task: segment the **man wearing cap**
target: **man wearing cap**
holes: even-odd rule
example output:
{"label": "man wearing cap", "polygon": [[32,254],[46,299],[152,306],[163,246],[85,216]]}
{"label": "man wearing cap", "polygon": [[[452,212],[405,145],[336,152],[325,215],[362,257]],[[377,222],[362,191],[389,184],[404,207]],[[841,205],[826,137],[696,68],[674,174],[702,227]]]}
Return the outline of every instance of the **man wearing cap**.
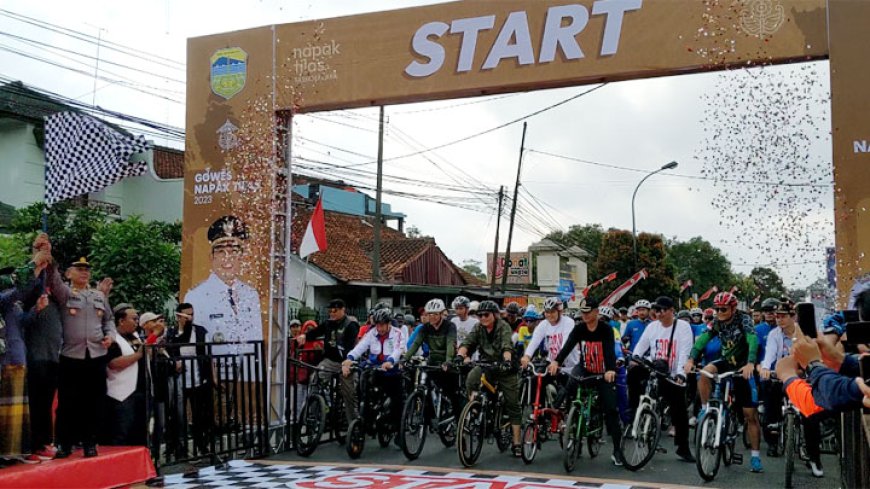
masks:
{"label": "man wearing cap", "polygon": [[[58,390],[57,437],[58,441],[57,459],[69,456],[73,444],[79,441],[83,444],[85,457],[97,456],[96,440],[101,422],[102,402],[106,394],[106,369],[108,348],[115,341],[116,331],[113,321],[113,313],[103,292],[90,287],[91,265],[83,256],[66,270],[72,286],[64,284],[56,267],[49,267],[46,276],[47,286],[61,308],[61,318],[63,326],[63,344],[60,357],[60,376]],[[51,248],[46,236],[44,241],[33,245]]]}
{"label": "man wearing cap", "polygon": [[[676,384],[664,381],[660,383],[660,397],[669,405],[675,432],[676,455],[682,460],[688,462],[695,462],[689,447],[689,434],[685,387],[686,381],[684,367],[694,344],[694,336],[688,322],[674,317],[675,302],[669,297],[661,296],[652,305],[652,309],[658,312],[659,319],[648,325],[633,351],[633,355],[647,358],[654,363],[659,371],[668,375]],[[630,404],[632,409],[636,409],[646,381],[651,373],[645,369],[636,367],[629,370],[628,381],[630,392]]]}
{"label": "man wearing cap", "polygon": [[[341,369],[341,364],[356,344],[356,340],[360,327],[358,323],[346,315],[346,305],[342,299],[333,299],[327,305],[329,318],[317,327],[299,335],[296,339],[299,345],[303,345],[310,340],[324,340],[324,358],[318,366],[331,372],[339,373]],[[345,404],[345,412],[349,423],[358,417],[356,400],[355,375],[349,376],[340,376],[340,391]]]}
{"label": "man wearing cap", "polygon": [[[218,219],[209,227],[207,236],[211,247],[211,272],[208,278],[189,290],[184,297],[184,302],[192,304],[196,311],[200,323],[210,334],[209,340],[217,343],[226,342],[243,342],[263,339],[263,331],[260,299],[256,289],[240,280],[241,263],[244,252],[244,243],[249,237],[245,224],[236,216],[228,215]],[[215,354],[230,353],[236,354],[253,351],[253,346],[243,347],[238,344],[231,347],[216,347],[211,351]]]}

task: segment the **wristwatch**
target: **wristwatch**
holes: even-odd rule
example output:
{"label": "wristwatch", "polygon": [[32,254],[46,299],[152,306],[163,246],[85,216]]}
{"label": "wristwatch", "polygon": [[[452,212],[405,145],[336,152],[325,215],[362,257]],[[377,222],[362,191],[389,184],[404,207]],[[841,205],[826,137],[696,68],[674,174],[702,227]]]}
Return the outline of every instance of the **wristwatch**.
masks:
{"label": "wristwatch", "polygon": [[807,376],[810,376],[813,370],[818,367],[826,367],[823,362],[819,360],[816,360],[812,361],[808,364],[806,369],[805,369]]}

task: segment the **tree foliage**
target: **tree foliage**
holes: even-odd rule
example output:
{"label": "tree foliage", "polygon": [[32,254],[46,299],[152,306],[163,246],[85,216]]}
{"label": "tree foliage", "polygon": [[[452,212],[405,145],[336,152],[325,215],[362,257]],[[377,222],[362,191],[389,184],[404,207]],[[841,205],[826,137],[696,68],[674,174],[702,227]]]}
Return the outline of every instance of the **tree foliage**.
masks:
{"label": "tree foliage", "polygon": [[[106,223],[107,217],[106,213],[98,209],[84,208],[77,208],[67,203],[61,203],[49,208],[48,219],[48,234],[52,237],[53,247],[52,253],[58,263],[65,266],[81,257],[88,257],[91,253],[91,243],[93,235]],[[10,227],[13,232],[29,238],[24,240],[29,244],[35,235],[42,230],[43,203],[36,203],[27,207],[17,210]]]}
{"label": "tree foliage", "polygon": [[776,272],[770,268],[764,267],[754,267],[750,273],[749,277],[753,282],[756,287],[757,292],[762,298],[774,297],[778,298],[786,294],[786,289],[782,280]]}
{"label": "tree foliage", "polygon": [[593,289],[592,295],[603,298],[639,270],[646,269],[649,274],[648,278],[638,282],[616,305],[630,305],[640,298],[652,300],[661,295],[676,297],[678,290],[673,266],[667,259],[667,253],[663,238],[659,235],[640,233],[637,238],[638,248],[638,260],[635,266],[632,234],[628,231],[611,229],[604,234],[596,263],[597,269],[603,273],[617,272],[618,279],[603,286],[599,289]]}
{"label": "tree foliage", "polygon": [[168,242],[154,231],[163,227],[143,222],[136,216],[127,219],[106,224],[99,229],[93,237],[91,258],[95,266],[95,276],[100,277],[106,276],[114,278],[116,284],[112,294],[112,303],[129,302],[142,311],[163,311],[165,302],[173,297],[179,288],[180,261],[180,246],[176,243]]}
{"label": "tree foliage", "polygon": [[685,242],[680,242],[674,239],[670,241],[667,251],[669,259],[675,269],[677,282],[681,284],[688,280],[693,280],[693,291],[701,295],[715,285],[721,289],[732,285],[732,274],[729,261],[720,250],[707,241],[700,237],[695,237]]}
{"label": "tree foliage", "polygon": [[482,262],[478,260],[471,259],[467,259],[462,262],[462,267],[465,271],[478,278],[482,280],[486,280],[486,275],[482,268]]}
{"label": "tree foliage", "polygon": [[585,225],[572,225],[567,232],[557,231],[550,234],[546,237],[556,243],[566,247],[577,246],[590,253],[590,263],[588,263],[588,270],[589,280],[593,281],[610,272],[598,269],[596,262],[605,232],[603,228],[600,224],[587,224]]}

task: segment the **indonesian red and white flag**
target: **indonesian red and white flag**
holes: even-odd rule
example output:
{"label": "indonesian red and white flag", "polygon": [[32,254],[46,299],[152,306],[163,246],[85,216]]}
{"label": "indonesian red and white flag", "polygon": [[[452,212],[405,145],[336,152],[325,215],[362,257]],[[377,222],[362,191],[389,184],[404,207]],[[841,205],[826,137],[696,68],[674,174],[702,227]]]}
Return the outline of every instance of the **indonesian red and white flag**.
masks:
{"label": "indonesian red and white flag", "polygon": [[591,289],[604,283],[611,282],[617,278],[617,274],[618,273],[614,272],[590,284],[581,291],[582,297],[587,297],[589,292]]}
{"label": "indonesian red and white flag", "polygon": [[313,253],[325,250],[327,246],[324,211],[322,205],[322,198],[317,203],[299,248],[299,254],[300,258],[304,258]]}
{"label": "indonesian red and white flag", "polygon": [[719,291],[718,287],[714,286],[713,286],[702,295],[698,300],[700,301],[704,301],[710,298],[711,296]]}
{"label": "indonesian red and white flag", "polygon": [[617,302],[635,285],[642,280],[648,278],[648,272],[643,268],[624,283],[618,287],[606,298],[601,302],[600,306],[611,306]]}

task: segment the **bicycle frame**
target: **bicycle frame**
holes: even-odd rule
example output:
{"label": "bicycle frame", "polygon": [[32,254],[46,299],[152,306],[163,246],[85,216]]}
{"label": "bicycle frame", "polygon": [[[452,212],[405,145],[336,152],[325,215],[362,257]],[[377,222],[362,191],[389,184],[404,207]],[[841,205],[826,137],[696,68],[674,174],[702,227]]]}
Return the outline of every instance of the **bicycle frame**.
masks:
{"label": "bicycle frame", "polygon": [[[714,441],[714,447],[719,448],[723,442],[722,435],[724,432],[724,426],[730,409],[732,390],[732,378],[736,373],[736,371],[729,372],[724,374],[714,374],[710,373],[705,370],[700,370],[701,374],[710,378],[714,385],[714,389],[708,402],[707,414],[716,413],[717,417],[716,430]],[[702,432],[702,436],[706,434]]]}
{"label": "bicycle frame", "polygon": [[576,396],[572,403],[580,409],[580,413],[584,422],[578,423],[576,435],[578,440],[587,437],[590,433],[588,422],[591,418],[592,412],[597,396],[597,390],[593,387],[586,385],[586,381],[594,379],[603,379],[603,375],[595,375],[582,378],[579,383]]}
{"label": "bicycle frame", "polygon": [[543,378],[548,375],[546,371],[542,372],[536,371],[533,364],[529,364],[527,368],[531,371],[530,375],[534,377],[535,394],[532,406],[533,408],[531,421],[537,425],[540,417],[546,415],[551,415],[551,422],[548,431],[555,434],[559,429],[559,423],[562,419],[563,413],[558,409],[542,406],[541,397],[543,389]]}

